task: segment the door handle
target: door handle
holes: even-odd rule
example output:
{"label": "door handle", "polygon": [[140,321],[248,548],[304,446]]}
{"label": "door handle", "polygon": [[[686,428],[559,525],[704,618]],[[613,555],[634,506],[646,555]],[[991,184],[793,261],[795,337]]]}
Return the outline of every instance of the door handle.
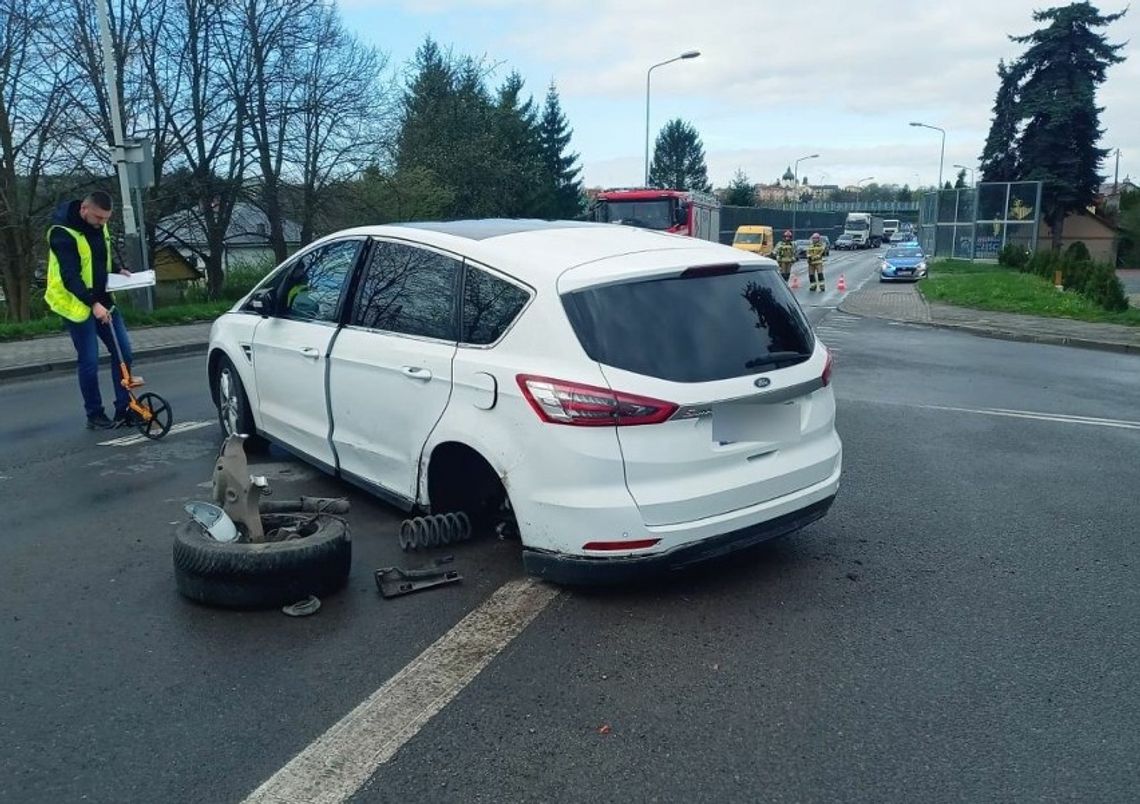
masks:
{"label": "door handle", "polygon": [[303,356],[314,359],[319,358],[320,354],[320,350],[314,347],[300,347],[299,351]]}
{"label": "door handle", "polygon": [[433,376],[431,371],[421,367],[407,366],[403,366],[400,371],[406,376],[412,379],[424,381],[430,380]]}

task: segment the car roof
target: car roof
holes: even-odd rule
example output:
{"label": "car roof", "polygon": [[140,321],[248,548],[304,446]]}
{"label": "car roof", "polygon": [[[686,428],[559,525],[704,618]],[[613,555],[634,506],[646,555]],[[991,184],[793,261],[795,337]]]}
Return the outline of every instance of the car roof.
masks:
{"label": "car roof", "polygon": [[557,221],[518,219],[488,219],[435,222],[414,222],[359,227],[333,233],[318,242],[351,236],[368,236],[405,240],[451,252],[509,272],[523,280],[553,278],[570,268],[614,257],[645,252],[692,251],[692,259],[707,260],[709,250],[725,249],[738,256],[739,251],[726,246],[685,236],[615,224],[574,221]]}

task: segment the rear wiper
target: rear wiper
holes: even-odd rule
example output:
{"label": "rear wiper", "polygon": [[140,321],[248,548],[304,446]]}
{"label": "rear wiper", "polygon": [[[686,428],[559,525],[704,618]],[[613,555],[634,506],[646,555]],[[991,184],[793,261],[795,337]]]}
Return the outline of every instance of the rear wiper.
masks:
{"label": "rear wiper", "polygon": [[794,360],[805,359],[812,357],[812,353],[805,353],[793,351],[780,351],[778,352],[771,352],[766,357],[750,360],[745,363],[745,367],[750,369],[768,365],[773,365]]}

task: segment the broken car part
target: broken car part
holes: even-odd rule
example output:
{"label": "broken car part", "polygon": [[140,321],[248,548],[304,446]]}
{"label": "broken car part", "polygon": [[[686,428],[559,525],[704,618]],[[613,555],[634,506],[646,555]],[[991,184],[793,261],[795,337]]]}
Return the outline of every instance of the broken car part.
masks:
{"label": "broken car part", "polygon": [[213,475],[213,498],[235,524],[243,530],[249,542],[260,543],[265,540],[260,515],[260,497],[267,492],[268,486],[265,477],[250,477],[243,441],[247,436],[236,434],[227,437],[221,446]]}
{"label": "broken car part", "polygon": [[415,549],[437,547],[471,539],[472,528],[470,519],[464,511],[411,518],[403,521],[400,528],[399,539],[401,548],[406,551]]}
{"label": "broken car part", "polygon": [[427,569],[407,570],[397,567],[387,567],[375,570],[376,585],[384,598],[391,598],[427,589],[459,582],[462,578],[456,570],[450,570],[437,567]]}

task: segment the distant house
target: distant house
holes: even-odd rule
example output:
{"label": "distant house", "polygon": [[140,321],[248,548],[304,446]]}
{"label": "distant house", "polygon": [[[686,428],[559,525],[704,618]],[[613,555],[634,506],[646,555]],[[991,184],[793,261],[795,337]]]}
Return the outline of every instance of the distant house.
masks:
{"label": "distant house", "polygon": [[[232,217],[225,236],[222,263],[223,272],[242,265],[273,263],[275,257],[269,242],[269,222],[265,213],[253,204],[239,202],[234,205]],[[196,210],[191,209],[178,212],[159,220],[156,226],[156,262],[163,249],[176,253],[198,270],[205,264],[198,255],[208,252],[209,248],[200,214]],[[286,218],[283,225],[287,250],[291,253],[300,247],[300,225]]]}
{"label": "distant house", "polygon": [[[1070,213],[1064,220],[1062,232],[1062,248],[1067,248],[1070,244],[1079,241],[1085,244],[1093,260],[1115,264],[1118,232],[1117,228],[1101,216],[1087,213]],[[1037,249],[1043,251],[1050,250],[1052,242],[1052,232],[1047,222],[1042,220],[1039,229]]]}
{"label": "distant house", "polygon": [[1097,209],[1111,214],[1119,210],[1120,206],[1121,196],[1126,193],[1137,192],[1140,188],[1127,176],[1117,183],[1110,182],[1102,185],[1099,189],[1095,205]]}

